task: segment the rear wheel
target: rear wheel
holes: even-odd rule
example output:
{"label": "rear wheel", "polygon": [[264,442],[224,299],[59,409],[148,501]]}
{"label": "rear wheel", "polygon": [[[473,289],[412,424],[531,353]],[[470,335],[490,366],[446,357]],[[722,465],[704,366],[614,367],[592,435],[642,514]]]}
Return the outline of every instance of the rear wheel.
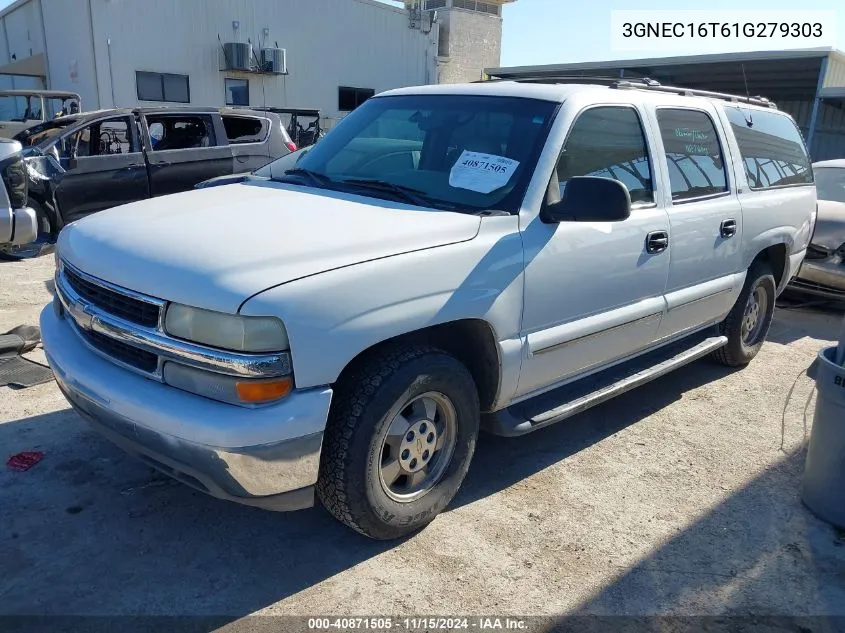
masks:
{"label": "rear wheel", "polygon": [[382,540],[399,538],[420,529],[435,518],[454,497],[467,472],[477,438],[480,417],[477,391],[471,375],[461,363],[445,352],[424,346],[399,346],[372,357],[347,375],[338,386],[325,434],[317,492],[324,505],[337,519],[366,536]]}
{"label": "rear wheel", "polygon": [[755,262],[748,271],[743,289],[729,315],[718,327],[719,333],[728,337],[728,344],[713,353],[713,358],[724,365],[735,367],[747,365],[757,355],[765,340],[772,322],[776,297],[776,283],[770,267],[762,262]]}

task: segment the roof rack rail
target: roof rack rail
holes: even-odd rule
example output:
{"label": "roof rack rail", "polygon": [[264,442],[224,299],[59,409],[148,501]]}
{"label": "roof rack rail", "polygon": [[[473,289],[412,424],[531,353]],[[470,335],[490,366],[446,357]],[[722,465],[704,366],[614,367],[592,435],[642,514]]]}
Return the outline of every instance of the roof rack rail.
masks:
{"label": "roof rack rail", "polygon": [[649,90],[685,96],[695,96],[722,100],[739,103],[746,103],[776,109],[777,105],[763,96],[743,96],[705,90],[674,86],[663,85],[658,81],[645,77],[640,78],[626,77],[622,78],[598,76],[566,75],[506,76],[495,76],[477,83],[496,81],[513,81],[521,83],[537,83],[564,84],[568,83],[605,85],[611,88],[620,89],[634,89]]}

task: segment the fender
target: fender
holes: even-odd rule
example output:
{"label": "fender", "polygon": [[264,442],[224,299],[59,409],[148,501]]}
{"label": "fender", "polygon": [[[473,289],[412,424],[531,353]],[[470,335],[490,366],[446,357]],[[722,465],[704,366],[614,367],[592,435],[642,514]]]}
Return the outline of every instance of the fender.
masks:
{"label": "fender", "polygon": [[[523,251],[517,216],[485,217],[478,235],[471,241],[400,255],[325,272],[272,288],[249,299],[240,310],[241,315],[276,315],[285,323],[290,341],[296,384],[298,388],[330,384],[336,381],[343,369],[360,353],[391,338],[462,319],[481,319],[491,326],[498,344],[506,380],[515,382],[519,368],[512,372],[511,363],[519,358],[504,341],[519,340],[523,293]],[[512,387],[500,381],[500,393]]]}

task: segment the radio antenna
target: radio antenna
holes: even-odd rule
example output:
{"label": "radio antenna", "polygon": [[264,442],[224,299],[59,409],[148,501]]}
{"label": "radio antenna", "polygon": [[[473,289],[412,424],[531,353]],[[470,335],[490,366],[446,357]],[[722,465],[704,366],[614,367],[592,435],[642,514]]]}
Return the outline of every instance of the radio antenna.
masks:
{"label": "radio antenna", "polygon": [[[748,86],[744,63],[742,63],[741,66],[743,77],[746,93],[748,103],[752,102]],[[743,113],[745,117],[748,127],[753,127],[753,120],[752,116],[750,112],[746,113],[748,114]]]}

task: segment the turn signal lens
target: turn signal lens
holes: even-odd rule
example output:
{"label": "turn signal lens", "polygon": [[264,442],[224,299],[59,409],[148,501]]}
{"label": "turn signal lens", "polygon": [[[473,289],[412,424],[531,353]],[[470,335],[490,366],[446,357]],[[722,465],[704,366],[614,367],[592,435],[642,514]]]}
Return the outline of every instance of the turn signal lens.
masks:
{"label": "turn signal lens", "polygon": [[241,402],[248,403],[260,403],[267,402],[279,399],[287,395],[292,389],[292,379],[287,377],[265,381],[237,382],[235,386],[237,395]]}

